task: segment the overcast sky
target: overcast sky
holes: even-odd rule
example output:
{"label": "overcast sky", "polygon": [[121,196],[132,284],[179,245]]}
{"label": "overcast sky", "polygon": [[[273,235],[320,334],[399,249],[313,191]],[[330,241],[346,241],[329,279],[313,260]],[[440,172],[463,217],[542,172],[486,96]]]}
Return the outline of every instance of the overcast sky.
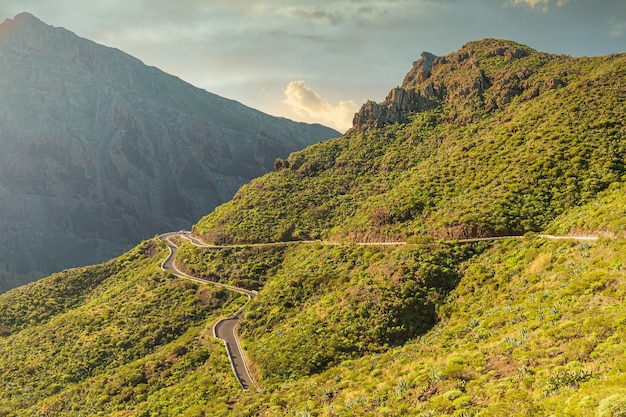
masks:
{"label": "overcast sky", "polygon": [[270,114],[308,122],[318,122],[343,131],[350,127],[353,115],[366,100],[382,101],[390,89],[398,85],[423,50],[441,56],[457,50],[466,42],[491,37],[513,40],[542,51],[579,56],[601,55],[626,51],[626,0],[250,0],[0,0],[0,21],[28,11],[49,25],[65,27],[79,35],[105,45],[115,47],[208,91],[236,100]]}

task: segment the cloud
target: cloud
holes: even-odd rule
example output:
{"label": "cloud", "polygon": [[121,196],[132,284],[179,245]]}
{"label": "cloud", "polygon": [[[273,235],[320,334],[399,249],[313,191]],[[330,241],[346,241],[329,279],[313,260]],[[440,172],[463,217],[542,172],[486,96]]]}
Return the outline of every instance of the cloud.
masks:
{"label": "cloud", "polygon": [[336,14],[328,12],[318,8],[312,11],[299,8],[294,11],[294,15],[304,20],[326,20],[332,25],[337,25],[342,22],[343,18],[341,14]]}
{"label": "cloud", "polygon": [[[509,0],[508,4],[515,6],[524,6],[528,7],[532,9],[539,8],[544,11],[547,11],[550,5],[555,2],[551,0]],[[556,5],[559,7],[563,6],[571,0],[556,0]]]}
{"label": "cloud", "polygon": [[321,123],[335,128],[341,131],[345,131],[352,126],[352,120],[355,113],[359,110],[357,104],[352,100],[340,101],[336,104],[331,103],[311,88],[302,80],[290,82],[284,90],[285,98],[284,103],[288,105],[294,112],[304,118],[304,121]]}
{"label": "cloud", "polygon": [[623,36],[626,32],[626,21],[622,22],[612,25],[610,32],[610,36],[613,38],[617,38]]}
{"label": "cloud", "polygon": [[292,32],[288,32],[284,30],[270,30],[268,34],[278,38],[285,38],[301,40],[306,41],[320,43],[330,43],[331,41],[329,38],[323,35],[311,35],[299,33]]}
{"label": "cloud", "polygon": [[[331,125],[340,129],[348,128],[358,105],[368,99],[382,100],[392,86],[401,81],[422,50],[442,55],[456,50],[468,41],[489,37],[512,39],[541,50],[572,55],[593,55],[623,51],[623,37],[626,32],[625,0],[327,0],[315,2],[308,0],[113,0],[90,2],[78,0],[0,0],[0,21],[27,10],[49,25],[65,27],[79,35],[100,43],[120,49],[152,65],[214,93],[236,100],[270,114]],[[302,78],[315,87],[315,91],[303,83],[289,83]],[[560,13],[543,14],[547,10]],[[520,9],[531,13],[519,13]]]}

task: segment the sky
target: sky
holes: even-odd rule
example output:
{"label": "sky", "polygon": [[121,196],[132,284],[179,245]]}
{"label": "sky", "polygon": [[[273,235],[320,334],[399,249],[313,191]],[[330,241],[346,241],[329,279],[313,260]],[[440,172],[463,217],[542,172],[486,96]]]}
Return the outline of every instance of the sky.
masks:
{"label": "sky", "polygon": [[440,56],[459,50],[466,42],[487,38],[500,38],[516,41],[541,51],[574,56],[593,56],[626,51],[626,0],[255,0],[103,0],[95,2],[80,0],[2,0],[0,4],[0,21],[28,11],[49,25],[66,28],[80,36],[119,49],[207,91],[235,100],[269,114],[303,122],[319,123],[344,131],[351,127],[353,115],[366,100],[383,101],[389,90],[399,85],[423,50]]}

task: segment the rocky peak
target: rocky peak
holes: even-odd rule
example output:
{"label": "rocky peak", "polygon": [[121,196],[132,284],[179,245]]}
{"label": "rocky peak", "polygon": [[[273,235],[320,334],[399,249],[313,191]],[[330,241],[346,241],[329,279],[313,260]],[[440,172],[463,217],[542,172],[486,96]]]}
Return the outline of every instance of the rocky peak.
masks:
{"label": "rocky peak", "polygon": [[512,60],[522,58],[536,51],[530,47],[511,41],[499,39],[488,38],[483,40],[468,42],[457,52],[450,55],[456,56],[460,62],[471,57],[478,59],[486,59],[498,56],[504,57],[508,60]]}
{"label": "rocky peak", "polygon": [[385,125],[405,121],[410,114],[435,108],[443,92],[433,84],[427,84],[423,90],[413,88],[414,84],[424,83],[430,77],[433,64],[438,57],[428,52],[422,52],[421,59],[414,62],[411,71],[407,74],[401,87],[397,87],[391,90],[384,102],[378,103],[371,101],[366,102],[353,119],[353,124],[357,129],[364,130],[371,128],[379,128]]}
{"label": "rocky peak", "polygon": [[353,119],[354,126],[361,129],[375,128],[379,128],[389,124],[406,121],[406,117],[410,114],[435,108],[437,104],[435,96],[425,94],[418,90],[412,89],[405,89],[401,87],[392,89],[383,103],[378,103],[371,101],[367,101]]}
{"label": "rocky peak", "polygon": [[430,77],[433,64],[437,56],[431,53],[427,52],[421,52],[421,58],[413,63],[413,67],[405,77],[402,86],[405,88],[411,85],[425,81],[426,79]]}
{"label": "rocky peak", "polygon": [[4,43],[10,36],[13,32],[15,28],[15,21],[10,19],[6,19],[3,23],[0,24],[0,43]]}
{"label": "rocky peak", "polygon": [[552,80],[544,80],[537,76],[541,66],[556,59],[566,59],[570,57],[557,56],[538,52],[529,47],[510,41],[495,39],[485,39],[465,44],[459,51],[440,57],[424,51],[405,77],[401,87],[394,88],[382,103],[367,101],[353,119],[354,127],[358,130],[366,130],[408,120],[412,114],[433,109],[437,107],[445,108],[444,119],[463,124],[476,120],[486,113],[506,107],[519,95],[524,100],[531,100],[545,90],[563,87],[567,83],[564,79]]}
{"label": "rocky peak", "polygon": [[6,19],[0,26],[0,41],[10,41],[14,44],[31,49],[37,45],[41,45],[41,42],[45,36],[50,36],[52,31],[56,28],[47,25],[31,14],[25,12],[19,14],[13,19]]}
{"label": "rocky peak", "polygon": [[27,12],[24,12],[20,13],[14,17],[13,21],[19,24],[30,25],[39,25],[48,26],[43,23],[43,22],[33,15]]}

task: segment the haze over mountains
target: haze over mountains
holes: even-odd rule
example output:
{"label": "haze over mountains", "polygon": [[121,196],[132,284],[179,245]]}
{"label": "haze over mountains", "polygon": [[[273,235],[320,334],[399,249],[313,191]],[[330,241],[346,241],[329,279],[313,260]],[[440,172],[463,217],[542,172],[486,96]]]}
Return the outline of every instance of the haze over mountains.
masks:
{"label": "haze over mountains", "polygon": [[[25,12],[0,24],[0,261],[10,273],[4,274],[7,279],[15,272],[22,274],[34,271],[48,273],[71,266],[99,262],[156,233],[188,227],[203,215],[231,197],[241,184],[272,169],[276,158],[321,140],[339,136],[337,131],[318,125],[309,125],[269,116],[238,103],[201,90],[119,51],[83,39],[64,29],[48,26]],[[0,282],[0,291],[16,284]]]}

